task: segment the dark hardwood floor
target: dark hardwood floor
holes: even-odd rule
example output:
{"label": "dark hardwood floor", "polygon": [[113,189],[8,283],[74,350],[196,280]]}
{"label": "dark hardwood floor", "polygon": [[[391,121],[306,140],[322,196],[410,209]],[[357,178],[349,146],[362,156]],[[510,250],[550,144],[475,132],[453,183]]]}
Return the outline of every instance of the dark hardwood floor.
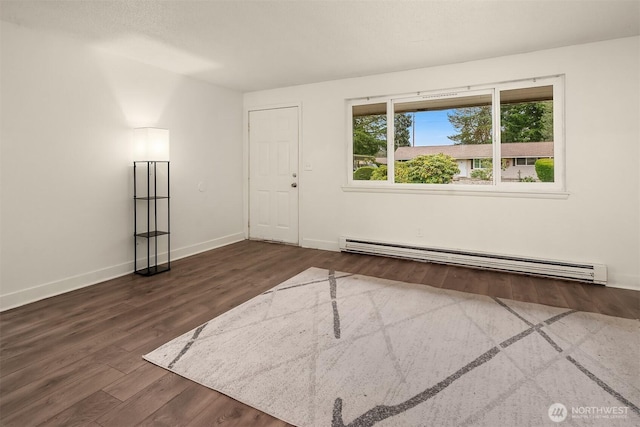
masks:
{"label": "dark hardwood floor", "polygon": [[584,284],[392,259],[322,251],[268,243],[244,241],[174,262],[170,272],[148,278],[133,274],[0,313],[0,425],[7,426],[56,425],[111,426],[151,425],[224,426],[281,426],[286,424],[228,397],[187,380],[143,360],[142,355],[312,266],[417,283],[468,292],[564,307],[630,318],[640,318],[640,292]]}

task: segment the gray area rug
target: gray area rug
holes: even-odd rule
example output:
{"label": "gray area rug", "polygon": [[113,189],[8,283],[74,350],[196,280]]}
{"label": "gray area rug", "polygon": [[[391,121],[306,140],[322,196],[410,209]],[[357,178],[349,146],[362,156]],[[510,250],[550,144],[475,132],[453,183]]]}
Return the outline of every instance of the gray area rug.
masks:
{"label": "gray area rug", "polygon": [[534,426],[564,424],[571,425],[640,425],[640,321],[489,297],[357,275],[312,268],[162,346],[145,356],[147,360],[297,426]]}

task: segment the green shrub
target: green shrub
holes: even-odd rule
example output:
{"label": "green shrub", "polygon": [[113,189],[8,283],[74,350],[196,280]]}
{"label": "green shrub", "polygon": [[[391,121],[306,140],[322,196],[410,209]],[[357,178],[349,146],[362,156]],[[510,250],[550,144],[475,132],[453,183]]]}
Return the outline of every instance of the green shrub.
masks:
{"label": "green shrub", "polygon": [[543,182],[554,182],[554,159],[550,159],[540,159],[536,161],[535,166],[535,170],[539,180]]}
{"label": "green shrub", "polygon": [[487,181],[492,180],[492,169],[473,169],[470,176],[474,179],[484,180]]}
{"label": "green shrub", "polygon": [[[457,164],[451,156],[441,154],[436,155],[420,156],[405,162],[394,162],[395,183],[430,183],[445,184],[451,182],[454,175],[460,172]],[[373,171],[370,180],[387,180],[387,166],[383,165]]]}
{"label": "green shrub", "polygon": [[[408,173],[407,162],[397,162],[397,160],[394,164],[395,178],[395,183],[408,183]],[[386,165],[382,165],[374,170],[370,179],[373,180],[387,180],[388,169]]]}
{"label": "green shrub", "polygon": [[381,165],[373,171],[370,180],[387,180],[387,166],[385,165]]}
{"label": "green shrub", "polygon": [[376,168],[375,168],[371,166],[365,166],[357,169],[353,174],[353,179],[356,180],[370,180],[373,173]]}
{"label": "green shrub", "polygon": [[395,162],[395,171],[394,169],[395,177],[395,183],[407,183],[411,182],[409,179],[409,173],[410,171],[409,166],[409,162]]}
{"label": "green shrub", "polygon": [[412,159],[407,162],[408,172],[408,182],[415,183],[447,184],[451,182],[454,175],[460,172],[459,168],[454,158],[442,153],[432,155],[419,156]]}

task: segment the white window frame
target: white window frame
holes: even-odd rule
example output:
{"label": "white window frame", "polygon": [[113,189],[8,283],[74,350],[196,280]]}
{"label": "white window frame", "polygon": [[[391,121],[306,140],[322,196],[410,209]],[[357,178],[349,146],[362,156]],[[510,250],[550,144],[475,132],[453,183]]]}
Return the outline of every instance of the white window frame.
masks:
{"label": "white window frame", "polygon": [[393,118],[391,115],[391,125],[389,125],[391,102],[391,100],[371,97],[357,102],[349,103],[347,110],[347,120],[348,124],[347,129],[347,140],[349,141],[347,149],[347,158],[350,163],[348,169],[350,171],[348,175],[348,181],[349,185],[355,188],[357,186],[376,187],[380,187],[381,184],[385,184],[390,182],[389,175],[390,177],[389,170],[394,171],[393,165],[387,165],[388,171],[387,181],[357,180],[353,180],[353,172],[352,167],[353,163],[353,106],[369,105],[386,103],[387,123],[387,153],[390,149],[393,150],[393,138],[394,134],[393,123]]}
{"label": "white window frame", "polygon": [[497,187],[506,191],[530,190],[542,192],[565,192],[565,156],[564,123],[565,112],[564,105],[564,76],[553,76],[555,77],[538,78],[501,84],[496,86],[496,92],[494,108],[497,119],[497,125],[494,129],[494,158],[501,159],[500,104],[500,91],[553,85],[553,107],[554,165],[554,183],[535,182],[537,183],[501,182],[501,162],[494,162],[494,182],[498,183]]}
{"label": "white window frame", "polygon": [[[434,91],[421,92],[407,94],[364,98],[347,100],[346,104],[347,116],[347,152],[348,166],[347,182],[342,190],[348,191],[449,194],[472,195],[489,195],[523,197],[560,198],[569,197],[566,188],[564,122],[565,118],[564,97],[564,75],[541,77],[515,81]],[[417,184],[395,183],[394,158],[394,104],[427,99],[464,97],[483,93],[492,94],[493,156],[493,182],[487,185],[443,184]],[[521,89],[553,85],[554,179],[553,183],[534,182],[536,183],[501,182],[501,151],[500,92],[504,90]],[[359,105],[386,103],[387,107],[387,181],[374,181],[354,180],[352,171],[353,159],[353,107]]]}

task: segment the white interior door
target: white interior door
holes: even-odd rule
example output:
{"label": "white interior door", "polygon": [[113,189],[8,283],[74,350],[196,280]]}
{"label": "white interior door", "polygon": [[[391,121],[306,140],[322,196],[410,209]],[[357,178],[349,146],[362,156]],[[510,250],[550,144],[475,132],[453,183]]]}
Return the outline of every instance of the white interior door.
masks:
{"label": "white interior door", "polygon": [[298,244],[298,107],[249,111],[249,238]]}

